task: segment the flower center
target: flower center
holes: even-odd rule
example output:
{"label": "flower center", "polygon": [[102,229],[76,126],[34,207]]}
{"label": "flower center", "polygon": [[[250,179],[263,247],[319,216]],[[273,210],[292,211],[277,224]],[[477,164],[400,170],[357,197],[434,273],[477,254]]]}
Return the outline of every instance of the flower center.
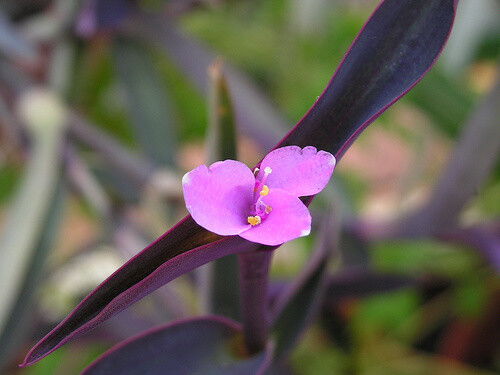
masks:
{"label": "flower center", "polygon": [[[254,191],[254,202],[250,208],[250,214],[247,218],[248,223],[255,226],[261,223],[263,219],[267,217],[272,210],[271,206],[267,205],[262,201],[262,197],[267,196],[270,191],[269,187],[265,184],[268,176],[272,173],[272,169],[269,166],[264,169],[264,175],[261,181],[256,180]],[[259,170],[257,167],[254,173],[257,174]]]}

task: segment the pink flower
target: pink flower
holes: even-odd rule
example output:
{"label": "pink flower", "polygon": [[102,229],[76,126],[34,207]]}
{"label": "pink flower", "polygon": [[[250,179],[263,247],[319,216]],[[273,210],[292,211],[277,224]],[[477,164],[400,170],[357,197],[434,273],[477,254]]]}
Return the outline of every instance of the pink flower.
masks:
{"label": "pink flower", "polygon": [[267,245],[278,245],[296,238],[309,235],[311,227],[311,217],[308,209],[298,197],[318,194],[326,186],[333,172],[336,161],[333,155],[325,151],[317,151],[315,147],[309,146],[302,149],[297,146],[288,146],[273,150],[261,162],[261,167],[253,172],[243,163],[232,160],[216,162],[209,167],[202,165],[185,174],[182,181],[186,206],[192,217],[199,225],[219,235],[238,235],[250,241]]}

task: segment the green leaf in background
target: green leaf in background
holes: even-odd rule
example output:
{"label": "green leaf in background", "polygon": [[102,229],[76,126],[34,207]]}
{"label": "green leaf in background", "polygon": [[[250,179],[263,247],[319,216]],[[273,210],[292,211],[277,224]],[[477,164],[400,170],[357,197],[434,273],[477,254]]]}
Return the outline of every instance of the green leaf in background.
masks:
{"label": "green leaf in background", "polygon": [[64,126],[66,121],[65,109],[55,96],[50,92],[39,89],[34,89],[23,94],[18,103],[19,114],[31,136],[33,144],[32,152],[17,194],[8,213],[0,238],[0,252],[2,259],[0,266],[0,297],[2,301],[0,305],[0,332],[5,329],[11,312],[20,294],[28,271],[43,231],[50,209],[50,202],[56,189],[59,173]]}
{"label": "green leaf in background", "polygon": [[162,78],[153,62],[149,51],[134,41],[123,38],[118,38],[113,41],[113,55],[119,79],[124,89],[127,106],[131,116],[133,126],[143,153],[162,166],[168,165],[175,166],[176,148],[176,123],[171,102],[165,87],[162,83]]}
{"label": "green leaf in background", "polygon": [[0,333],[0,369],[4,366],[13,353],[17,350],[22,343],[25,335],[31,327],[30,320],[34,303],[33,299],[42,276],[48,255],[54,247],[59,232],[66,195],[64,189],[64,184],[59,182],[51,198],[50,207],[44,222],[36,248],[28,262],[29,262],[21,288],[15,302],[11,307],[10,313],[3,330]]}
{"label": "green leaf in background", "polygon": [[221,60],[216,60],[209,70],[211,88],[209,108],[210,112],[207,146],[208,150],[208,163],[229,159],[237,160],[237,145],[235,117],[227,82],[224,75],[223,68],[223,64]]}
{"label": "green leaf in background", "polygon": [[[224,77],[222,61],[218,60],[210,67],[209,72],[211,88],[209,100],[209,124],[207,138],[207,164],[211,164],[217,161],[229,159],[237,160],[237,147],[236,128],[234,112],[226,79]],[[240,316],[239,305],[240,296],[239,289],[239,281],[238,260],[236,255],[231,255],[217,260],[211,265],[205,266],[211,268],[204,271],[211,273],[211,291],[207,292],[211,295],[211,309],[213,313],[230,317],[237,320]]]}
{"label": "green leaf in background", "polygon": [[475,272],[481,260],[478,254],[456,246],[432,240],[421,240],[417,242],[410,240],[389,240],[379,242],[375,245],[372,253],[375,266],[380,270],[387,272],[410,274],[418,274],[423,272],[429,274],[433,274],[443,276],[449,278],[459,278],[471,272]]}

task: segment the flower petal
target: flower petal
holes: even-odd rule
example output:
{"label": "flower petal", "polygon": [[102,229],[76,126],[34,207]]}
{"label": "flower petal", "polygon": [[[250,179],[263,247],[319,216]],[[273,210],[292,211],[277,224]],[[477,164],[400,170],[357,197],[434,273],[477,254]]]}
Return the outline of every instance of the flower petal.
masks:
{"label": "flower petal", "polygon": [[264,158],[260,166],[260,170],[257,177],[260,181],[264,176],[264,169],[269,166],[273,172],[267,177],[266,184],[271,188],[277,188],[285,190],[296,197],[314,195],[320,192],[327,184],[334,170],[336,161],[334,156],[328,152],[324,151],[318,151],[315,147],[309,146],[302,148],[295,146],[286,146],[272,151]]}
{"label": "flower petal", "polygon": [[251,170],[243,163],[232,160],[228,160],[214,163],[209,167],[202,165],[184,175],[182,181],[185,201],[187,209],[197,224],[219,235],[233,235],[238,234],[250,227],[247,221],[247,217],[252,203],[255,178]]}
{"label": "flower petal", "polygon": [[296,238],[310,234],[311,224],[311,217],[308,209],[299,198],[283,190],[277,189],[271,189],[270,194],[262,198],[266,205],[272,207],[272,210],[262,223],[252,227],[246,231],[240,233],[240,236],[250,241],[272,246],[281,244]]}

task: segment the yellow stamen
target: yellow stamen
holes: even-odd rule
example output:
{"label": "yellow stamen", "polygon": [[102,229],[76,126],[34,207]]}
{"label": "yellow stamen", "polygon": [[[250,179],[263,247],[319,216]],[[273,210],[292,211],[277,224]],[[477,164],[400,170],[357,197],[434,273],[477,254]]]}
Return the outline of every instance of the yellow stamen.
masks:
{"label": "yellow stamen", "polygon": [[260,195],[265,196],[267,196],[269,193],[269,187],[267,185],[263,185],[261,192],[260,190]]}
{"label": "yellow stamen", "polygon": [[267,205],[265,209],[265,213],[268,214],[272,211],[272,207],[268,205]]}
{"label": "yellow stamen", "polygon": [[255,216],[248,216],[247,220],[250,225],[255,226],[261,223],[261,217],[257,215]]}

